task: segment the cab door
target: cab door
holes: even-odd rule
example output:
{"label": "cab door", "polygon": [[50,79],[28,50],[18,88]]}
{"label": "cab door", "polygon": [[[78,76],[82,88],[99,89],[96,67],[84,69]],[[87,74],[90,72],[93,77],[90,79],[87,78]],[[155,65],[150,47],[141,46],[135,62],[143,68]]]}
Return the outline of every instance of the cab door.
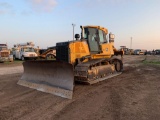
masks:
{"label": "cab door", "polygon": [[99,41],[98,30],[95,28],[86,28],[85,32],[87,32],[88,46],[89,44],[90,53],[95,54],[99,53],[100,51]]}

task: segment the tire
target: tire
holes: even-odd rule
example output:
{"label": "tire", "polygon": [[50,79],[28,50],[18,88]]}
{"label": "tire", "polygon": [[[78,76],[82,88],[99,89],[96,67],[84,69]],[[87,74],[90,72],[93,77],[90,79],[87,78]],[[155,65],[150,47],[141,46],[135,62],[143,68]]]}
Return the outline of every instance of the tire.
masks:
{"label": "tire", "polygon": [[25,60],[24,56],[22,56],[21,59],[23,62]]}
{"label": "tire", "polygon": [[16,60],[16,58],[14,54],[13,56],[13,60]]}
{"label": "tire", "polygon": [[45,59],[48,60],[54,60],[55,58],[56,57],[52,54],[48,54]]}
{"label": "tire", "polygon": [[113,59],[112,64],[116,65],[115,66],[115,70],[118,72],[122,72],[123,70],[123,64],[121,60],[117,59]]}
{"label": "tire", "polygon": [[123,70],[123,65],[122,61],[118,60],[117,61],[115,65],[115,68],[117,72],[122,72]]}
{"label": "tire", "polygon": [[39,58],[35,58],[32,60],[37,60]]}

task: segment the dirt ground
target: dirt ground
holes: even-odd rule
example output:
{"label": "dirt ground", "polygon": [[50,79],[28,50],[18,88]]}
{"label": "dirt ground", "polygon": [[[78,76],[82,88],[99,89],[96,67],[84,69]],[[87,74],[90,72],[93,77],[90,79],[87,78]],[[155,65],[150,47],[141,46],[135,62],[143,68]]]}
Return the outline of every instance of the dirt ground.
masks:
{"label": "dirt ground", "polygon": [[[65,99],[60,97],[45,93],[25,87],[16,84],[22,75],[23,69],[21,63],[15,64],[17,63],[5,64],[0,64],[0,73],[2,73],[2,69],[8,69],[2,74],[0,74],[0,120],[64,120],[160,120],[160,65],[152,64],[142,63],[143,60],[159,60],[159,56],[145,56],[124,56],[124,72],[120,75],[98,83],[93,85],[88,85],[76,84],[74,91],[73,99],[71,100]],[[8,71],[11,74],[7,74]],[[12,72],[17,71],[19,72]]]}

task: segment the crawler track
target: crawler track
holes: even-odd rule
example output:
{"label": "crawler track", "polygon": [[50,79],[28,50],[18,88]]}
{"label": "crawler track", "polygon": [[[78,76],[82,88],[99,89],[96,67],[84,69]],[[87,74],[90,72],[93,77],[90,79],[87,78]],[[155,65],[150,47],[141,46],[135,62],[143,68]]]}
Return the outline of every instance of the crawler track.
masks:
{"label": "crawler track", "polygon": [[99,82],[118,75],[121,74],[121,73],[123,69],[123,64],[121,60],[116,58],[107,59],[103,58],[101,59],[94,59],[87,62],[85,62],[78,64],[75,68],[75,81],[83,82],[86,83],[91,84]]}

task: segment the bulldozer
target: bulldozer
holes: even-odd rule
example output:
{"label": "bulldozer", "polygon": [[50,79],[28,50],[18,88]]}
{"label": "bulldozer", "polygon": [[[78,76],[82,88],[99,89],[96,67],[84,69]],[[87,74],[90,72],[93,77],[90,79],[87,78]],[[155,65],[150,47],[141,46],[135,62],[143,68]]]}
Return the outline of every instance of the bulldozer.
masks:
{"label": "bulldozer", "polygon": [[[18,84],[44,92],[49,93],[66,98],[72,99],[74,90],[75,82],[79,82],[83,84],[93,84],[107,79],[121,74],[123,70],[123,58],[124,50],[117,50],[114,46],[114,34],[109,33],[109,42],[108,39],[108,29],[100,26],[93,26],[89,25],[87,26],[80,26],[81,30],[81,35],[75,34],[76,40],[69,41],[56,43],[56,60],[46,60],[24,61],[23,63],[24,71],[21,78],[18,82]],[[119,55],[122,57],[117,57]]]}

